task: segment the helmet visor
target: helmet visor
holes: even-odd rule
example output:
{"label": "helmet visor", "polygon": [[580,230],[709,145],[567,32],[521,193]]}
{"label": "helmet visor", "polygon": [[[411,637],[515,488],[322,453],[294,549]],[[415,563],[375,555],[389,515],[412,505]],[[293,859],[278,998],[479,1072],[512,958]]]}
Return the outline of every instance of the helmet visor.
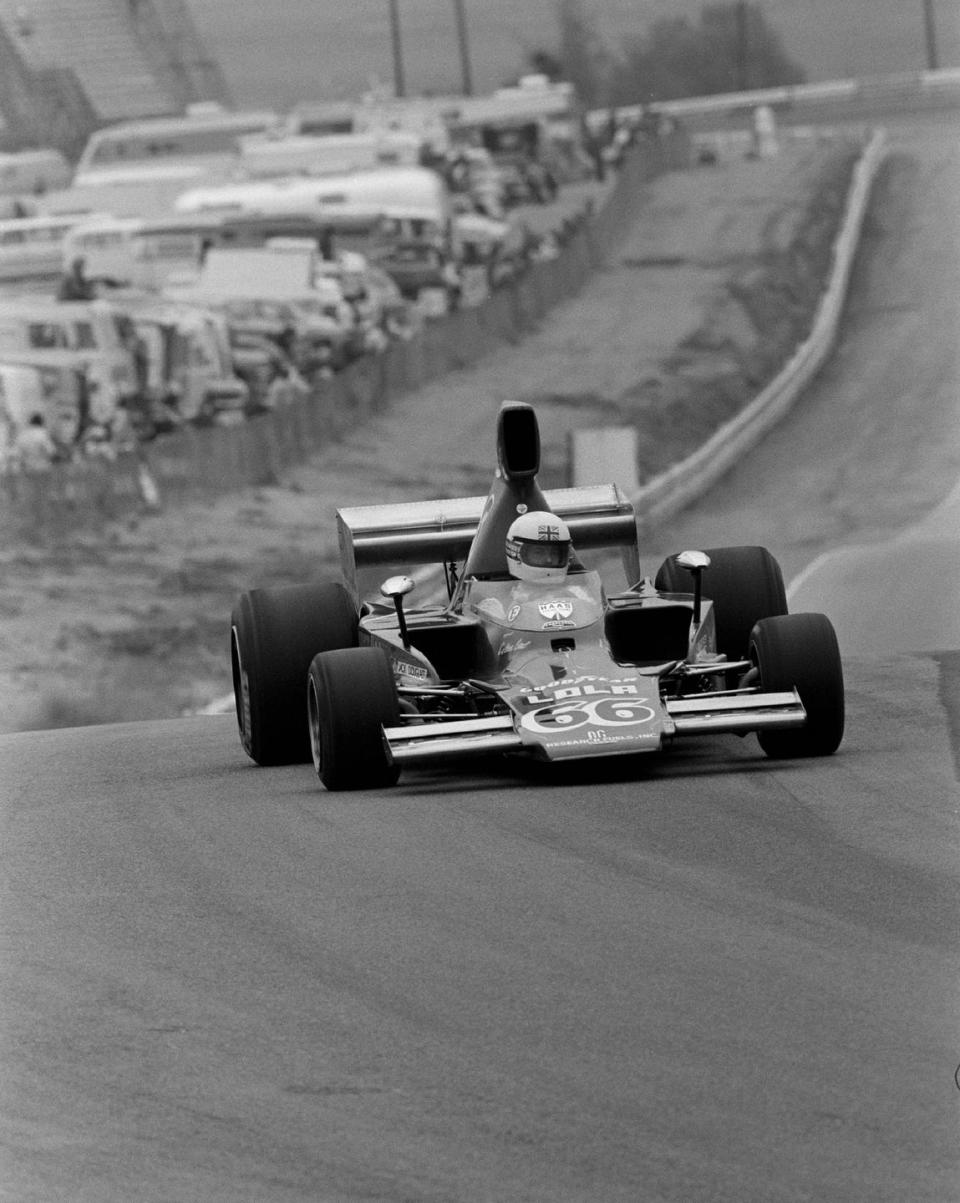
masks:
{"label": "helmet visor", "polygon": [[552,541],[534,542],[522,541],[520,548],[520,557],[523,562],[533,567],[556,568],[564,567],[568,564],[570,544],[565,541]]}

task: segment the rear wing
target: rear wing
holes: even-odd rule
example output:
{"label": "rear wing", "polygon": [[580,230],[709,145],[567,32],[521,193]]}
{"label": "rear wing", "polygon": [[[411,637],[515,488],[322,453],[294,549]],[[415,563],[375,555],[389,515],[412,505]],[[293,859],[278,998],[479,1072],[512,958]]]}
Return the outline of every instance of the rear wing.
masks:
{"label": "rear wing", "polygon": [[[355,594],[359,594],[359,570],[369,567],[404,566],[461,562],[467,559],[484,507],[490,503],[489,495],[475,497],[354,507],[338,510],[337,520],[342,570],[346,581]],[[545,491],[549,510],[563,518],[569,527],[575,551],[620,547],[629,584],[640,579],[637,527],[633,506],[615,483]]]}

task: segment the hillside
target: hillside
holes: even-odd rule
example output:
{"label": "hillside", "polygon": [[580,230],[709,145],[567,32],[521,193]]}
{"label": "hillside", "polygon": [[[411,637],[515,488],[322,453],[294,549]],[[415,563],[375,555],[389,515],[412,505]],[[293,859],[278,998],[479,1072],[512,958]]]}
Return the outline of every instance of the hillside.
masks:
{"label": "hillside", "polygon": [[[220,60],[238,104],[287,106],[299,99],[350,96],[365,90],[373,76],[388,84],[393,82],[388,4],[380,0],[273,0],[188,0],[194,18],[212,53]],[[768,25],[780,34],[786,53],[803,67],[811,81],[915,70],[926,66],[922,3],[915,0],[761,0]],[[556,44],[556,0],[465,0],[474,91],[487,92],[518,74],[530,49]],[[407,92],[459,92],[460,70],[453,0],[404,0],[398,5]],[[609,48],[644,34],[647,24],[660,17],[682,15],[695,20],[704,4],[698,0],[582,0]],[[955,0],[933,0],[941,67],[960,64],[960,20]]]}

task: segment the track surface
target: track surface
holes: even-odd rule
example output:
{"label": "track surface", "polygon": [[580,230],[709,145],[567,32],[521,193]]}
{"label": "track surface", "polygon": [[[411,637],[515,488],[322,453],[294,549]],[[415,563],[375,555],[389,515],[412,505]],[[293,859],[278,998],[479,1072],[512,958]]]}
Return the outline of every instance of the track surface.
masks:
{"label": "track surface", "polygon": [[[959,645],[946,628],[939,648],[919,639],[944,599],[939,566],[960,559],[950,523],[893,637],[866,638],[867,611],[845,608],[849,735],[836,758],[807,764],[766,762],[753,739],[694,740],[661,759],[559,773],[468,764],[461,775],[410,773],[391,794],[323,795],[307,768],[263,771],[244,763],[230,717],[3,736],[0,1059],[0,1198],[20,1201],[309,1200],[937,1200],[960,1199],[957,982],[960,969],[956,748]],[[839,356],[804,404],[737,473],[645,547],[652,572],[661,550],[726,542],[766,542],[793,576],[827,551],[884,543],[892,579],[902,575],[903,532],[946,498],[960,477],[956,373],[957,240],[943,237],[959,196],[955,131],[935,124],[909,134],[880,193]],[[831,607],[825,566],[800,579]]]}

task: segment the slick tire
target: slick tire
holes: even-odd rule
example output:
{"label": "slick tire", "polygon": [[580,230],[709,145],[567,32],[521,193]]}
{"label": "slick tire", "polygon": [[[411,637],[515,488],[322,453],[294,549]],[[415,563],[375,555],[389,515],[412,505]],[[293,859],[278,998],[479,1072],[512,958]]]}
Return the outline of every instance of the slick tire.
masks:
{"label": "slick tire", "polygon": [[845,722],[845,697],[842,664],[835,630],[827,617],[817,613],[799,613],[760,620],[751,633],[749,655],[759,672],[760,686],[764,691],[797,690],[807,713],[806,726],[791,730],[758,732],[759,745],[770,758],[784,758],[826,756],[835,752],[842,740]]}
{"label": "slick tire", "polygon": [[358,638],[358,612],[344,584],[331,582],[248,591],[240,596],[233,609],[231,621],[231,660],[235,700],[242,747],[257,764],[267,766],[309,762],[311,753],[304,703],[310,661],[320,651],[357,646]]}
{"label": "slick tire", "polygon": [[[710,558],[710,567],[703,571],[703,595],[714,603],[717,651],[734,660],[746,659],[751,631],[760,619],[788,614],[788,609],[782,572],[777,561],[766,548],[757,546],[734,546],[703,549]],[[674,554],[664,561],[655,577],[655,588],[665,592],[691,593],[693,588],[692,574],[677,564],[677,558]]]}
{"label": "slick tire", "polygon": [[389,659],[380,647],[360,647],[321,653],[314,657],[309,669],[307,692],[308,725],[312,758],[319,779],[327,790],[351,790],[387,787],[396,783],[400,773],[392,758],[382,728],[399,724],[400,705]]}

